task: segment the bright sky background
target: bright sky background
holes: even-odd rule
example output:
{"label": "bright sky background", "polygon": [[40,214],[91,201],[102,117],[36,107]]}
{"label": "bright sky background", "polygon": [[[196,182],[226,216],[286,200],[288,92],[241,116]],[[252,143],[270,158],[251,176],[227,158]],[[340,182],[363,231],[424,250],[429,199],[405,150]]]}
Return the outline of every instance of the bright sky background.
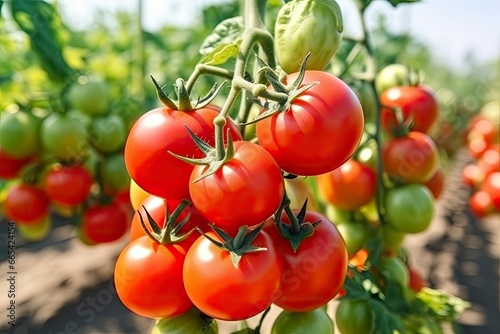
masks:
{"label": "bright sky background", "polygon": [[[399,30],[408,31],[432,47],[436,56],[441,60],[456,67],[460,67],[467,52],[471,50],[478,61],[493,60],[500,60],[500,0],[424,0],[419,3],[413,4],[404,4],[395,9],[387,1],[376,1],[371,6],[367,14],[369,18],[376,18],[378,13],[384,13],[392,27]],[[144,5],[144,25],[146,30],[152,30],[166,23],[189,25],[194,18],[198,17],[200,9],[207,3],[222,1],[212,0],[143,0]],[[63,11],[63,21],[70,26],[83,28],[92,22],[93,14],[97,8],[112,10],[119,8],[131,11],[136,11],[138,0],[59,0]],[[358,29],[355,9],[351,0],[337,0],[343,11],[347,34],[356,34]]]}

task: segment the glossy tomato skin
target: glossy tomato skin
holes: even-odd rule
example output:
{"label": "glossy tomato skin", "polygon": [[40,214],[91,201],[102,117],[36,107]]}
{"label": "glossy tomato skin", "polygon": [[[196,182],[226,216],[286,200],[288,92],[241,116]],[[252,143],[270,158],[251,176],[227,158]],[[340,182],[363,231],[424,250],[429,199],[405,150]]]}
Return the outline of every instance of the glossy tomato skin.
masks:
{"label": "glossy tomato skin", "polygon": [[30,158],[25,158],[19,159],[14,157],[10,155],[6,152],[0,147],[0,179],[7,179],[5,180],[16,178],[23,167],[29,162]]}
{"label": "glossy tomato skin", "polygon": [[[361,104],[353,91],[342,81],[329,73],[320,71],[306,71],[303,85],[318,82],[318,83],[297,97],[291,104],[289,109],[257,122],[256,129],[257,137],[260,145],[270,152],[282,169],[292,174],[308,176],[317,175],[329,172],[340,166],[353,155],[362,137],[364,120]],[[286,82],[291,83],[297,76],[297,72],[286,77]]]}
{"label": "glossy tomato skin", "polygon": [[430,136],[420,132],[412,131],[407,136],[391,139],[383,145],[383,159],[385,171],[391,176],[397,179],[408,182],[415,182],[420,183],[427,182],[435,173],[439,167],[439,156],[438,149]]}
{"label": "glossy tomato skin", "polygon": [[36,224],[40,220],[48,215],[49,211],[49,200],[44,191],[35,186],[26,184],[19,184],[14,186],[10,189],[6,198],[3,204],[4,213],[7,218],[14,221],[19,224],[28,225]]}
{"label": "glossy tomato skin", "polygon": [[182,276],[182,269],[187,252],[186,245],[180,244],[161,245],[147,236],[143,236],[129,243],[121,252],[115,265],[114,280],[117,293],[123,304],[132,311],[141,316],[154,319],[168,318],[178,316],[189,310],[193,305],[186,294]]}
{"label": "glossy tomato skin", "polygon": [[280,206],[284,193],[284,180],[280,169],[271,155],[259,145],[244,141],[234,142],[234,157],[213,174],[194,182],[200,176],[207,167],[203,166],[195,166],[189,182],[189,192],[194,206],[211,222],[221,228],[236,231],[240,226],[247,225],[251,226],[261,223],[271,216]]}
{"label": "glossy tomato skin", "polygon": [[[265,232],[260,232],[251,245],[259,247],[265,247],[266,250],[243,254],[237,269],[233,264],[229,252],[221,249],[216,246],[204,236],[200,236],[188,251],[183,270],[183,275],[187,294],[197,308],[204,313],[217,319],[230,321],[246,319],[256,315],[272,304],[272,297],[278,290],[283,270],[283,264],[271,239]],[[213,232],[207,234],[216,240],[222,240]]]}
{"label": "glossy tomato skin", "polygon": [[[414,122],[412,130],[420,132],[427,133],[437,121],[438,117],[438,107],[437,100],[433,92],[430,88],[423,86],[398,86],[387,89],[381,94],[380,99],[382,106],[396,108],[400,108],[403,116],[403,121],[413,117]],[[383,128],[391,133],[391,129],[396,127],[396,118],[393,110],[388,108],[382,108],[381,113],[381,120]]]}
{"label": "glossy tomato skin", "polygon": [[435,211],[434,200],[432,194],[425,186],[418,184],[409,184],[391,190],[387,192],[385,200],[385,205],[387,222],[396,230],[407,233],[419,233],[427,229],[433,218]]}
{"label": "glossy tomato skin", "polygon": [[85,212],[82,219],[81,232],[85,238],[87,240],[92,244],[105,243],[115,241],[125,235],[128,229],[128,216],[119,203],[115,202],[111,202],[110,204],[104,205],[96,205],[88,208]]}
{"label": "glossy tomato skin", "polygon": [[[140,211],[145,223],[149,228],[146,213],[143,207],[145,207],[147,211],[159,226],[163,229],[165,220],[166,211],[167,207],[169,212],[171,215],[181,202],[177,200],[166,200],[162,198],[151,195],[143,201],[141,207],[134,214],[132,218],[130,230],[130,241],[134,240],[146,234],[145,233],[140,223],[140,217],[138,213]],[[198,227],[203,231],[209,231],[208,221],[192,206],[190,206],[185,208],[183,212],[178,219],[177,222],[182,221],[189,213],[190,215],[189,221],[179,230],[181,235],[188,232],[193,228]],[[192,244],[197,239],[200,234],[195,230],[189,238],[183,241],[185,243]]]}
{"label": "glossy tomato skin", "polygon": [[318,186],[319,194],[329,203],[342,210],[354,210],[370,202],[374,197],[376,189],[376,175],[373,169],[355,160],[350,159],[340,167],[328,173],[320,175],[316,178]]}
{"label": "glossy tomato skin", "polygon": [[[268,228],[284,259],[285,270],[281,279],[281,286],[279,292],[274,296],[273,303],[287,311],[298,312],[306,312],[321,307],[335,297],[342,287],[346,276],[348,264],[348,253],[344,240],[334,224],[317,212],[308,211],[305,221],[313,223],[319,220],[320,222],[311,236],[302,240],[296,252],[292,248],[289,241],[280,236],[275,226],[271,226]],[[288,216],[284,215],[282,221],[289,224]]]}
{"label": "glossy tomato skin", "polygon": [[134,180],[130,180],[129,192],[130,198],[130,202],[134,211],[138,210],[140,208],[143,201],[150,196],[154,196],[145,191],[137,185]]}
{"label": "glossy tomato skin", "polygon": [[73,206],[81,203],[86,199],[90,191],[93,181],[92,176],[82,165],[68,166],[57,164],[52,167],[47,173],[43,182],[43,187],[48,197],[53,201],[59,204]]}
{"label": "glossy tomato skin", "polygon": [[[213,120],[219,113],[219,109],[213,105],[205,108],[185,112],[163,107],[150,110],[139,118],[130,130],[126,143],[124,155],[127,169],[132,179],[143,189],[150,194],[169,199],[178,199],[189,198],[189,179],[193,166],[176,158],[168,153],[168,150],[176,154],[192,158],[200,158],[204,155],[195,144],[187,131],[186,126],[198,136],[213,146],[215,141]],[[236,124],[228,118],[225,130],[229,128],[233,140],[240,140],[241,136]]]}
{"label": "glossy tomato skin", "polygon": [[342,334],[371,334],[374,328],[374,314],[367,301],[365,300],[343,299],[345,300],[341,300],[336,310],[335,318],[337,326]]}

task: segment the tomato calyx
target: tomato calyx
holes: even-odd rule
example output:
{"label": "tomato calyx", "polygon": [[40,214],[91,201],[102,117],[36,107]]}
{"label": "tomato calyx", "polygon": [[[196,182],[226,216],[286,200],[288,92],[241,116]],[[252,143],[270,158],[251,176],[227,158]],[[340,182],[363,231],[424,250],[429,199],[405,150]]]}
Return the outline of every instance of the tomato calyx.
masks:
{"label": "tomato calyx", "polygon": [[140,223],[145,233],[152,239],[163,245],[181,242],[190,236],[194,229],[193,229],[186,233],[180,235],[179,232],[190,219],[191,213],[188,213],[184,219],[177,223],[177,220],[186,207],[190,205],[190,201],[183,199],[178,205],[174,211],[170,214],[168,208],[168,204],[166,207],[165,221],[162,229],[155,221],[154,218],[150,215],[145,206],[142,207],[147,217],[149,225],[152,231],[148,229],[140,211],[136,210],[139,216]]}
{"label": "tomato calyx", "polygon": [[222,140],[216,140],[215,148],[196,135],[192,130],[185,126],[191,137],[197,146],[205,155],[205,157],[200,159],[184,157],[185,156],[178,155],[170,151],[168,153],[185,162],[194,165],[205,165],[209,167],[193,182],[199,181],[202,179],[213,174],[234,157],[234,147],[232,138],[229,129],[227,131],[227,140],[226,147],[222,144]]}
{"label": "tomato calyx", "polygon": [[[290,201],[287,195],[285,194],[282,204],[275,215],[275,224],[281,236],[288,240],[294,252],[296,252],[302,240],[313,235],[315,227],[322,221],[311,222],[305,221],[308,199],[306,199],[298,214],[294,214],[290,206]],[[290,224],[284,223],[281,219],[282,210],[284,210],[290,220]]]}
{"label": "tomato calyx", "polygon": [[[307,61],[311,54],[310,51],[304,59],[300,67],[298,76],[296,78],[291,84],[287,85],[283,83],[285,76],[283,72],[279,74],[260,58],[256,57],[262,67],[259,71],[259,73],[263,72],[273,88],[276,92],[281,93],[284,97],[281,99],[274,101],[266,101],[263,105],[264,111],[257,117],[255,119],[239,125],[243,126],[255,123],[261,120],[272,116],[275,114],[289,110],[292,103],[296,98],[309,89],[320,82],[313,82],[306,85],[302,85],[305,76]],[[255,96],[259,96],[257,91]]]}
{"label": "tomato calyx", "polygon": [[163,104],[167,107],[174,110],[187,111],[203,108],[209,105],[217,95],[220,90],[225,82],[218,86],[216,82],[207,94],[203,97],[199,97],[192,101],[184,80],[179,77],[174,85],[174,89],[178,100],[174,100],[168,96],[168,95],[155,79],[151,75],[151,78],[156,89],[158,97]]}
{"label": "tomato calyx", "polygon": [[410,115],[405,121],[403,114],[403,110],[399,107],[384,106],[384,108],[390,109],[394,113],[396,120],[396,124],[390,124],[390,134],[395,138],[399,138],[407,136],[409,132],[411,132],[414,126],[414,115]]}
{"label": "tomato calyx", "polygon": [[267,247],[260,247],[252,245],[253,242],[263,228],[264,223],[261,223],[257,228],[251,229],[246,225],[240,226],[235,237],[231,236],[222,229],[212,224],[209,225],[212,229],[223,241],[221,242],[214,239],[198,228],[197,229],[201,234],[216,246],[229,252],[231,257],[231,260],[235,268],[238,268],[240,261],[244,254],[267,250]]}

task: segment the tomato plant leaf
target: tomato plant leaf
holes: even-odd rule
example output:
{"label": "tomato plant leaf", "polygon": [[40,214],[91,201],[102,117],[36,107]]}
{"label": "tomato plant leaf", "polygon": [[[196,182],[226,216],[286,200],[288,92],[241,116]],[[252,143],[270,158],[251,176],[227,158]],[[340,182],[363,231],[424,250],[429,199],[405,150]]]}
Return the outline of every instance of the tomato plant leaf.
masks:
{"label": "tomato plant leaf", "polygon": [[67,63],[63,56],[62,49],[61,33],[64,29],[59,16],[55,8],[50,4],[44,1],[15,0],[11,4],[11,8],[12,16],[19,27],[29,36],[32,48],[37,55],[42,67],[53,81],[63,81],[73,74],[73,70]]}
{"label": "tomato plant leaf", "polygon": [[373,334],[379,334],[394,333],[394,331],[398,331],[401,333],[407,333],[406,329],[401,316],[389,310],[384,302],[376,299],[370,299],[368,302],[373,311],[375,317],[374,322],[374,327]]}
{"label": "tomato plant leaf", "polygon": [[390,3],[395,7],[400,4],[403,3],[412,3],[421,1],[419,0],[386,0]]}
{"label": "tomato plant leaf", "polygon": [[466,309],[471,306],[470,304],[458,297],[452,295],[442,290],[437,290],[429,288],[424,288],[416,294],[417,299],[424,303],[431,315],[443,321],[453,321]]}
{"label": "tomato plant leaf", "polygon": [[201,45],[199,51],[202,56],[206,56],[213,53],[217,47],[221,45],[225,46],[230,45],[238,45],[237,41],[241,38],[244,28],[244,22],[241,16],[230,18],[223,21],[218,24],[210,35],[206,37],[204,41]]}
{"label": "tomato plant leaf", "polygon": [[2,0],[0,0],[0,16],[1,18],[1,13],[2,7],[4,3],[4,1]]}
{"label": "tomato plant leaf", "polygon": [[211,52],[203,57],[199,62],[209,65],[220,65],[226,63],[229,59],[238,55],[239,51],[239,43],[237,44],[231,43],[233,44],[220,44],[215,47]]}

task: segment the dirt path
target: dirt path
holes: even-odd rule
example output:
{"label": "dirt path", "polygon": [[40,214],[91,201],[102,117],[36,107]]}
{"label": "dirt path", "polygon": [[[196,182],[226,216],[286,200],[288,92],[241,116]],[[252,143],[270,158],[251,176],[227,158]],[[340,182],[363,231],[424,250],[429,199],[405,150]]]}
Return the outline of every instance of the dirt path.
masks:
{"label": "dirt path", "polygon": [[[34,333],[47,334],[91,334],[102,333],[131,334],[148,333],[153,321],[133,315],[123,306],[116,295],[111,278],[115,259],[126,241],[111,245],[91,247],[85,246],[73,237],[74,233],[64,220],[57,220],[50,238],[41,243],[24,243],[18,238],[16,266],[17,273],[16,326],[12,327],[7,324],[6,297],[6,225],[4,221],[0,223],[0,273],[2,273],[0,287],[0,334],[21,334]],[[500,330],[500,294],[499,290],[500,232],[500,220],[498,216],[483,220],[475,219],[467,209],[466,202],[469,192],[460,184],[460,169],[467,161],[466,156],[461,154],[449,172],[446,192],[439,204],[437,216],[430,229],[424,233],[407,238],[406,243],[415,265],[427,276],[432,287],[446,290],[471,302],[472,306],[460,319],[462,334],[497,334]],[[220,323],[221,334],[227,333],[235,327],[233,323]],[[265,323],[263,334],[268,333],[273,315]],[[273,309],[273,314],[277,313],[278,309]]]}

